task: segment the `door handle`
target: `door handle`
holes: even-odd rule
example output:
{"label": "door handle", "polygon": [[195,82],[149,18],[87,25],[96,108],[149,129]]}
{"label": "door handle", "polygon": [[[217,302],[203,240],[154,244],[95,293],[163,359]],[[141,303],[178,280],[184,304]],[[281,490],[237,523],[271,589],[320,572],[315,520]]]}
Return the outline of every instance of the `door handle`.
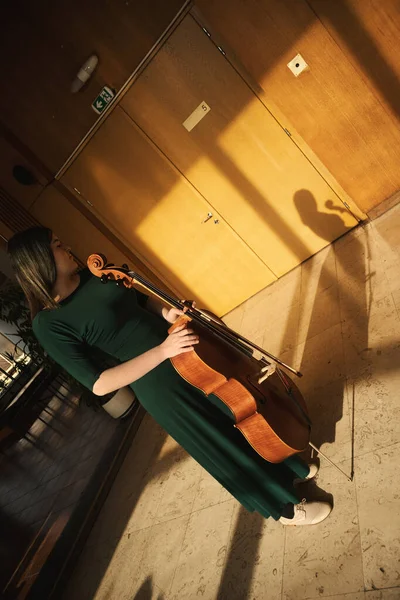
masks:
{"label": "door handle", "polygon": [[213,216],[214,215],[210,212],[208,212],[207,217],[201,222],[204,223],[205,223],[210,220]]}

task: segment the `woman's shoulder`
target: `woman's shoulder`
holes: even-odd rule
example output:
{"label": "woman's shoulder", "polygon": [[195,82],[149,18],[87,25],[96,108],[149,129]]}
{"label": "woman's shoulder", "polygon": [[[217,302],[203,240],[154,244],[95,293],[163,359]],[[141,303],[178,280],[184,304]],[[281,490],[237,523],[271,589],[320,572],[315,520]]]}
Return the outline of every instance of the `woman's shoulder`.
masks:
{"label": "woman's shoulder", "polygon": [[34,330],[39,328],[43,324],[46,319],[48,314],[50,314],[50,310],[45,309],[41,309],[43,310],[38,311],[32,320],[32,327]]}
{"label": "woman's shoulder", "polygon": [[55,313],[59,310],[56,308],[52,309],[43,309],[38,312],[34,317],[32,321],[32,327],[33,331],[36,335],[50,330],[52,322],[53,322]]}
{"label": "woman's shoulder", "polygon": [[38,312],[35,316],[32,321],[32,329],[33,333],[38,340],[42,345],[47,343],[47,342],[54,337],[52,333],[51,313],[58,309],[54,309],[52,310],[42,310]]}
{"label": "woman's shoulder", "polygon": [[[53,308],[49,309],[45,308],[41,309],[34,317],[32,321],[32,326],[34,330],[38,329],[44,325],[48,326],[49,323],[53,321],[58,315],[58,311],[62,308],[65,303],[63,299],[59,304],[59,308]],[[85,285],[93,276],[87,267],[79,271],[80,281],[78,287],[75,291],[77,291]],[[75,295],[74,292],[71,295],[72,298]],[[67,301],[71,299],[69,297],[65,299]]]}
{"label": "woman's shoulder", "polygon": [[60,313],[63,311],[62,307],[58,308],[50,309],[49,310],[45,309],[36,314],[32,321],[32,329],[35,336],[38,340],[45,348],[59,344],[61,342],[69,341],[74,342],[79,339],[78,332],[65,321]]}

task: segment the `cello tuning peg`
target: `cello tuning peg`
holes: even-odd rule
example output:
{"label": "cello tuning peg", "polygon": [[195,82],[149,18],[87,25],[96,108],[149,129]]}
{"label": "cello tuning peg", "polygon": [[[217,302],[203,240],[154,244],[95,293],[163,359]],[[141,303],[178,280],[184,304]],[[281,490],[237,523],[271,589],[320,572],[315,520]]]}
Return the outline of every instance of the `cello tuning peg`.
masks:
{"label": "cello tuning peg", "polygon": [[122,268],[126,270],[130,270],[129,269],[128,265],[124,263],[123,265],[122,263]]}
{"label": "cello tuning peg", "polygon": [[121,279],[120,279],[116,281],[116,285],[121,288],[124,287],[125,287],[124,284],[123,280]]}
{"label": "cello tuning peg", "polygon": [[107,274],[103,274],[100,279],[103,284],[108,283],[109,279]]}

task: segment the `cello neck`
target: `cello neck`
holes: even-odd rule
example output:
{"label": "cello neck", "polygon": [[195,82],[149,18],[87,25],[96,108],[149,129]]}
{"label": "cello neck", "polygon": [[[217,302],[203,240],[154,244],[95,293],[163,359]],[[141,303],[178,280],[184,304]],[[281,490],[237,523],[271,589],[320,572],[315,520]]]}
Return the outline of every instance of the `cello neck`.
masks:
{"label": "cello neck", "polygon": [[273,361],[299,377],[303,376],[302,374],[262,348],[235,331],[223,324],[222,325],[210,315],[200,310],[193,307],[188,303],[177,300],[158,288],[152,283],[137,273],[131,270],[125,265],[118,267],[112,264],[107,264],[107,258],[100,254],[91,254],[87,260],[87,264],[92,274],[100,278],[104,281],[111,280],[122,282],[127,287],[133,287],[135,282],[160,300],[174,308],[180,309],[187,308],[186,315],[192,320],[201,324],[210,330],[216,335],[247,355],[251,357],[256,349],[266,361]]}

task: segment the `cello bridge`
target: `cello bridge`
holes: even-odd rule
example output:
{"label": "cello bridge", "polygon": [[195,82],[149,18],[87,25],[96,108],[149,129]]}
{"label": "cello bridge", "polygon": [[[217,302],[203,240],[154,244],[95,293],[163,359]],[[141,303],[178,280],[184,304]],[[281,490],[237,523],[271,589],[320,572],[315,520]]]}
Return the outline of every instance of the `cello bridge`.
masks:
{"label": "cello bridge", "polygon": [[275,373],[277,365],[274,363],[269,363],[269,364],[261,368],[258,378],[258,384],[261,384],[273,374]]}

